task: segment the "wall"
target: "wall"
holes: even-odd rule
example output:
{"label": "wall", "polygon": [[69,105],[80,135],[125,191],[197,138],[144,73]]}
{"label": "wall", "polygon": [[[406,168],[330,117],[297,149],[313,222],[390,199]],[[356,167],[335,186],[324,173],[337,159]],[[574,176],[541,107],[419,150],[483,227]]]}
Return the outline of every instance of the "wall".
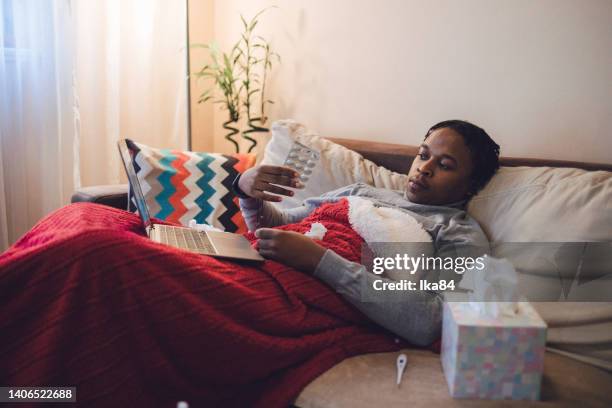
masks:
{"label": "wall", "polygon": [[[452,118],[467,119],[485,128],[502,146],[502,155],[607,162],[612,162],[612,4],[609,0],[521,0],[509,2],[481,0],[442,1],[298,0],[273,1],[257,0],[225,0],[214,2],[215,38],[226,48],[237,39],[241,28],[239,13],[249,17],[266,6],[277,4],[280,8],[269,10],[261,19],[259,33],[270,39],[284,60],[273,74],[270,96],[277,101],[271,112],[273,118],[295,118],[323,135],[410,144],[418,144],[428,127],[441,120]],[[231,151],[224,139],[220,124],[225,114],[215,109],[214,148],[219,151]]]}

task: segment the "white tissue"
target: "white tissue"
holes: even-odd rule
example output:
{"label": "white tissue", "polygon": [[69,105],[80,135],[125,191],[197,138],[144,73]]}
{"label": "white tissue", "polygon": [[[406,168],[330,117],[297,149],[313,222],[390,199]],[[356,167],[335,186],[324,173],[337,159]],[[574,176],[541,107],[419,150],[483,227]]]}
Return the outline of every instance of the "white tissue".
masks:
{"label": "white tissue", "polygon": [[313,239],[315,239],[322,240],[327,232],[327,228],[322,224],[317,222],[311,225],[311,229],[308,232],[304,233],[304,235]]}
{"label": "white tissue", "polygon": [[498,259],[484,255],[484,267],[481,271],[473,267],[471,271],[473,279],[473,291],[470,295],[470,306],[482,316],[497,318],[503,316],[512,317],[518,314],[518,275],[512,263],[506,259]]}
{"label": "white tissue", "polygon": [[208,224],[198,224],[195,219],[191,219],[188,224],[189,228],[194,229],[199,232],[212,231],[222,232],[222,230],[218,228],[212,226]]}

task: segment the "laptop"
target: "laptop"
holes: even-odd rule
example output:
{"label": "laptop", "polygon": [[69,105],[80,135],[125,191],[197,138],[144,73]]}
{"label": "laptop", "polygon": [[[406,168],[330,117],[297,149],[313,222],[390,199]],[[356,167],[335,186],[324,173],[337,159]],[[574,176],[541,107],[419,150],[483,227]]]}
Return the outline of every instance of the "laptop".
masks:
{"label": "laptop", "polygon": [[246,238],[238,234],[214,231],[199,231],[191,228],[158,224],[154,224],[151,220],[149,211],[136,174],[131,150],[128,145],[129,140],[120,140],[118,144],[119,150],[130,185],[133,191],[137,209],[148,237],[153,241],[196,253],[215,257],[262,262],[264,258],[254,249]]}

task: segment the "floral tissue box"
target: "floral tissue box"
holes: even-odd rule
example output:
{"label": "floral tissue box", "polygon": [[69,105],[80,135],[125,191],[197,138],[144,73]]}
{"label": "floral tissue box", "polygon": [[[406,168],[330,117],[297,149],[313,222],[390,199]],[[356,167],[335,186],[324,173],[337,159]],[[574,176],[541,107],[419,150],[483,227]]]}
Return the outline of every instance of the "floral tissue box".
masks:
{"label": "floral tissue box", "polygon": [[444,304],[441,360],[450,393],[455,398],[512,399],[539,400],[546,336],[546,324],[528,302],[518,302],[518,313],[512,316],[489,317],[478,312],[468,302],[448,302]]}

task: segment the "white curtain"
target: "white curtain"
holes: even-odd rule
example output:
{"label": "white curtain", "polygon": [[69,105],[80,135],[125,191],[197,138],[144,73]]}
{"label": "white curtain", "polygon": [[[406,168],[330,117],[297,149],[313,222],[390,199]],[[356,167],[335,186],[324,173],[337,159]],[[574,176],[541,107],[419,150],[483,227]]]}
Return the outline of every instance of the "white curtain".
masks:
{"label": "white curtain", "polygon": [[45,214],[68,202],[73,191],[79,184],[79,174],[74,155],[74,134],[72,77],[73,73],[72,18],[70,0],[0,0],[0,221],[0,250],[4,249]]}
{"label": "white curtain", "polygon": [[117,140],[127,137],[158,147],[187,148],[186,0],[0,0],[0,252],[51,211],[68,203],[74,190],[81,186],[118,183],[124,178],[116,147]]}
{"label": "white curtain", "polygon": [[187,148],[186,0],[111,0],[97,1],[81,0],[76,2],[77,39],[76,43],[77,57],[76,72],[81,124],[80,133],[81,172],[83,185],[114,184],[125,180],[116,145],[118,139],[129,138],[157,147]]}

